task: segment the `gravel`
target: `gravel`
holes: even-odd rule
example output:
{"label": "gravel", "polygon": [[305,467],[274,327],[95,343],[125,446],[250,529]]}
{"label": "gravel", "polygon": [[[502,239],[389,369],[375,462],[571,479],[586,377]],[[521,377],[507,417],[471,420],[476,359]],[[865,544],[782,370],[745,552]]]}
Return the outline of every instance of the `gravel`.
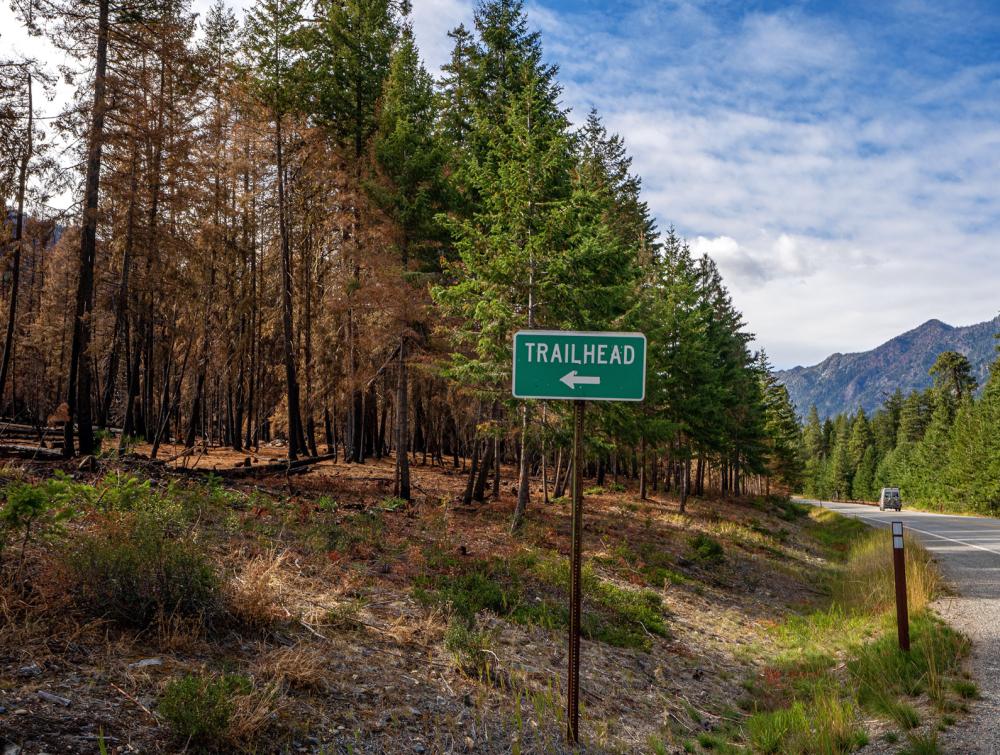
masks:
{"label": "gravel", "polygon": [[954,585],[960,595],[939,600],[933,607],[947,622],[967,635],[974,642],[971,669],[981,697],[972,703],[970,714],[962,719],[940,738],[942,752],[953,753],[995,755],[1000,752],[1000,555],[969,549],[946,554],[937,554],[945,575]]}

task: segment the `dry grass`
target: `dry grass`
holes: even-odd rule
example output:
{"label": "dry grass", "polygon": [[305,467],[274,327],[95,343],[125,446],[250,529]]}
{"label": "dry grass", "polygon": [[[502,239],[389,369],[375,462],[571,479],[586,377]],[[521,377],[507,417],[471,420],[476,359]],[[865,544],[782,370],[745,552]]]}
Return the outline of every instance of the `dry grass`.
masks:
{"label": "dry grass", "polygon": [[201,649],[206,636],[204,623],[199,619],[176,615],[168,615],[160,614],[157,619],[154,626],[156,639],[156,645],[159,650],[174,653],[190,653]]}
{"label": "dry grass", "polygon": [[[834,584],[833,588],[835,601],[848,608],[857,609],[865,613],[876,614],[889,610],[895,605],[895,593],[891,538],[885,531],[879,531],[859,542],[852,549],[843,574]],[[940,574],[932,562],[929,554],[911,534],[907,533],[905,537],[906,579],[910,612],[915,614],[924,609],[941,591]]]}
{"label": "dry grass", "polygon": [[260,664],[261,675],[272,680],[276,684],[306,691],[327,691],[330,685],[327,676],[332,661],[330,649],[314,643],[302,642],[295,645],[277,648],[263,655]]}
{"label": "dry grass", "polygon": [[252,558],[242,564],[237,572],[226,584],[226,603],[229,615],[242,626],[253,629],[266,629],[287,615],[282,606],[284,587],[281,572],[286,555],[272,550]]}
{"label": "dry grass", "polygon": [[280,690],[278,684],[271,684],[261,689],[255,689],[248,694],[236,696],[232,700],[232,710],[227,729],[227,738],[232,744],[252,745],[259,740],[261,734],[268,728],[280,706]]}
{"label": "dry grass", "polygon": [[64,571],[51,559],[46,559],[44,552],[36,547],[30,547],[25,568],[19,578],[15,577],[13,568],[0,570],[0,648],[16,648],[33,657],[48,653],[49,649],[101,635],[100,629],[106,622],[100,618],[88,619],[79,615],[74,606],[74,596]]}

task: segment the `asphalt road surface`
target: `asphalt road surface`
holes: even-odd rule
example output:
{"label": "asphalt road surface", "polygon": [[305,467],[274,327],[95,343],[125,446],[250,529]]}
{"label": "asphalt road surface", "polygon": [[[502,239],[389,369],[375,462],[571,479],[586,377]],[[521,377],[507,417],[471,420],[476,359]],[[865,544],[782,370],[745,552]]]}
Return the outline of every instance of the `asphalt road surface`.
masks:
{"label": "asphalt road surface", "polygon": [[944,576],[957,594],[937,601],[933,608],[953,626],[971,638],[974,644],[971,669],[982,696],[972,705],[970,714],[941,736],[940,744],[943,753],[1000,755],[1000,519],[936,514],[910,510],[880,512],[877,507],[844,503],[806,501],[864,521],[872,526],[888,528],[891,521],[902,521],[905,528],[917,535],[938,562]]}

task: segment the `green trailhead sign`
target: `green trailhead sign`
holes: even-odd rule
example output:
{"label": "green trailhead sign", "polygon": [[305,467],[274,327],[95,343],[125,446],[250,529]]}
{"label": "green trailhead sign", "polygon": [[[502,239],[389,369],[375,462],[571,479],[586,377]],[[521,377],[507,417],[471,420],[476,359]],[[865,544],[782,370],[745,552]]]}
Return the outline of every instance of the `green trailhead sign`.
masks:
{"label": "green trailhead sign", "polygon": [[514,337],[513,380],[513,395],[518,398],[574,400],[643,401],[645,392],[646,338],[640,333],[550,331],[518,331]]}

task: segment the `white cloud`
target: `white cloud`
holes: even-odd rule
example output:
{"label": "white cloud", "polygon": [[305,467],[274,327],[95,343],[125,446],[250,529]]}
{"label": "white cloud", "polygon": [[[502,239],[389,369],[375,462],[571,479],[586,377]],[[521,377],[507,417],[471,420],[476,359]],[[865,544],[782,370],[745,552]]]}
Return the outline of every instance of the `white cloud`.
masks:
{"label": "white cloud", "polygon": [[935,75],[893,64],[896,51],[875,48],[866,32],[789,11],[733,19],[716,12],[693,39],[676,32],[674,8],[650,1],[623,19],[571,13],[547,14],[545,48],[562,67],[567,103],[580,110],[596,104],[611,129],[625,136],[651,207],[662,225],[672,224],[691,240],[695,253],[708,253],[718,262],[737,304],[779,367],[818,360],[832,352],[867,349],[934,316],[961,325],[996,315],[996,285],[1000,278],[1000,204],[995,173],[1000,160],[1000,81],[996,65],[950,66]]}
{"label": "white cloud", "polygon": [[848,65],[852,56],[851,44],[845,36],[829,26],[782,13],[753,13],[745,18],[742,34],[734,48],[736,53],[734,62],[756,72],[765,74],[794,75],[821,70],[827,72],[840,69]]}
{"label": "white cloud", "polygon": [[432,73],[436,75],[442,65],[448,62],[452,47],[451,40],[446,34],[463,22],[467,28],[471,27],[473,6],[466,0],[414,0],[413,4],[412,19],[415,37],[425,64]]}

